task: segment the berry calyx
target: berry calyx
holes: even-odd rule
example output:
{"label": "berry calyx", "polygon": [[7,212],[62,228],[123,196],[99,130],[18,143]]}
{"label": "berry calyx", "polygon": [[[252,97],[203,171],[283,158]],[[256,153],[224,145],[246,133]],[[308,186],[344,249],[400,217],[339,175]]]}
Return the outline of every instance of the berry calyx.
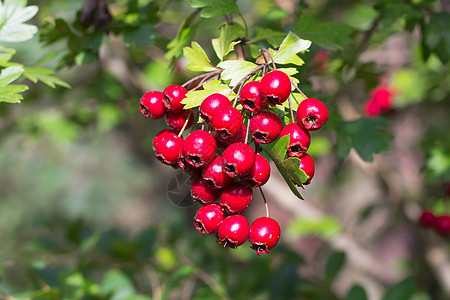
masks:
{"label": "berry calyx", "polygon": [[214,138],[209,132],[202,130],[196,130],[187,136],[183,145],[182,150],[182,154],[186,163],[194,167],[203,167],[210,163],[214,158],[217,150],[216,143]]}
{"label": "berry calyx", "polygon": [[243,123],[243,119],[241,113],[235,108],[231,106],[221,107],[212,117],[211,120],[211,124],[214,130],[221,139],[226,140],[235,136],[242,127]]}
{"label": "berry calyx", "polygon": [[232,183],[232,179],[227,174],[223,172],[222,163],[222,156],[216,156],[213,161],[204,168],[202,172],[202,176],[204,181],[211,187],[217,189],[222,189],[228,186]]}
{"label": "berry calyx", "polygon": [[197,212],[194,218],[194,225],[198,231],[204,234],[207,233],[209,234],[217,232],[221,223],[222,223],[225,218],[225,214],[222,207],[217,204],[210,204],[200,208]]}
{"label": "berry calyx", "polygon": [[191,195],[194,201],[196,201],[203,205],[207,205],[212,203],[218,200],[221,194],[220,190],[216,189],[214,189],[208,185],[207,186],[206,182],[199,176],[192,178],[191,187]]}
{"label": "berry calyx", "polygon": [[163,101],[165,108],[169,111],[175,112],[180,112],[182,111],[184,106],[181,102],[185,97],[187,91],[184,87],[177,85],[170,85],[164,89],[163,94],[164,96]]}
{"label": "berry calyx", "polygon": [[259,187],[265,184],[269,180],[270,174],[270,165],[266,158],[260,154],[256,154],[254,166],[251,170],[246,176],[242,178],[242,182],[247,186],[254,188]]}
{"label": "berry calyx", "polygon": [[182,110],[181,112],[175,113],[171,111],[167,112],[166,124],[170,127],[178,131],[180,131],[183,127],[187,119],[187,124],[185,128],[186,129],[190,128],[192,125],[194,120],[194,116],[190,109],[188,110]]}
{"label": "berry calyx", "polygon": [[264,99],[268,102],[270,106],[280,105],[287,100],[290,94],[291,90],[291,82],[288,76],[284,72],[277,70],[268,73],[263,76],[260,82],[260,91]]}
{"label": "berry calyx", "polygon": [[220,202],[222,206],[226,208],[231,214],[243,212],[250,204],[252,199],[253,192],[252,189],[243,185],[239,183],[234,183],[222,190],[222,193],[220,197]]}
{"label": "berry calyx", "polygon": [[216,133],[215,137],[219,147],[220,147],[223,149],[224,149],[230,145],[230,144],[238,142],[244,142],[246,137],[247,129],[245,125],[243,124],[242,123],[241,129],[239,129],[235,136],[233,136],[225,140],[219,135]]}
{"label": "berry calyx", "polygon": [[306,153],[305,152],[301,158],[300,156],[300,160],[299,169],[303,170],[307,176],[308,177],[307,181],[303,183],[303,185],[307,185],[310,184],[315,172],[315,166],[313,158],[308,154]]}
{"label": "berry calyx", "polygon": [[252,147],[247,144],[243,143],[233,143],[225,149],[222,155],[223,171],[229,176],[233,178],[239,178],[244,176],[249,173],[255,162],[256,155]]}
{"label": "berry calyx", "polygon": [[280,237],[281,231],[280,227],[277,221],[271,218],[267,217],[260,217],[253,222],[250,227],[249,238],[250,243],[253,250],[255,250],[258,255],[260,255],[263,253],[269,253],[272,248],[275,247],[278,242]]}
{"label": "berry calyx", "polygon": [[158,160],[165,164],[169,165],[176,166],[179,159],[181,149],[183,145],[183,138],[171,133],[167,132],[158,138],[158,143],[154,144],[153,149]]}
{"label": "berry calyx", "polygon": [[434,223],[436,218],[432,212],[425,210],[424,210],[421,215],[419,219],[419,223],[424,227],[432,227]]}
{"label": "berry calyx", "polygon": [[250,81],[243,86],[239,96],[240,102],[243,108],[251,112],[259,112],[263,110],[269,106],[269,104],[265,98],[262,95],[260,91],[260,82],[256,81]]}
{"label": "berry calyx", "polygon": [[268,111],[264,111],[255,115],[251,118],[249,127],[250,133],[254,140],[258,143],[267,144],[275,141],[278,137],[282,129],[282,125],[281,118],[276,114],[272,112]]}
{"label": "berry calyx", "polygon": [[140,100],[140,111],[144,117],[147,117],[155,120],[160,119],[164,117],[166,113],[166,109],[163,103],[163,93],[159,91],[151,91],[144,94]]}
{"label": "berry calyx", "polygon": [[249,233],[249,222],[244,216],[240,215],[231,215],[226,217],[220,225],[218,229],[218,242],[225,247],[234,248],[243,244],[247,240]]}
{"label": "berry calyx", "polygon": [[290,156],[301,157],[305,151],[306,152],[310,145],[311,140],[309,132],[304,128],[299,126],[298,123],[290,123],[285,126],[280,133],[280,138],[286,135],[290,135],[290,140],[289,144],[286,148],[288,149],[287,154]]}
{"label": "berry calyx", "polygon": [[327,121],[329,117],[329,113],[327,108],[325,104],[321,101],[317,99],[311,98],[307,98],[300,103],[296,113],[297,121],[299,125],[310,131],[317,130],[324,126]]}
{"label": "berry calyx", "polygon": [[220,108],[224,107],[231,106],[231,102],[230,101],[227,97],[223,95],[218,93],[215,93],[211,95],[204,99],[199,108],[200,117],[202,118],[209,124],[211,123],[211,119],[215,112],[217,112]]}

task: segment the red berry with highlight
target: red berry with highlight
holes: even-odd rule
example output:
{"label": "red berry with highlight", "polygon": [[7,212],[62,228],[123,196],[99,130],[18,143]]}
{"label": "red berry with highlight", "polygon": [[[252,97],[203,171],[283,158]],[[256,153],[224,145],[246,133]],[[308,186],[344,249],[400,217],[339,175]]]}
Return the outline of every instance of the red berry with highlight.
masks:
{"label": "red berry with highlight", "polygon": [[223,149],[227,147],[233,143],[239,142],[243,143],[245,140],[247,129],[245,125],[243,124],[242,123],[241,129],[239,129],[235,136],[233,136],[225,140],[219,135],[217,133],[215,134],[216,142],[218,143],[218,147],[220,147]]}
{"label": "red berry with highlight", "polygon": [[312,98],[307,98],[300,103],[296,113],[297,121],[299,125],[310,131],[318,130],[325,125],[328,120],[329,116],[328,110],[326,106],[322,101]]}
{"label": "red berry with highlight", "polygon": [[170,111],[167,113],[166,124],[170,127],[178,131],[180,131],[183,127],[186,121],[187,120],[188,120],[187,124],[185,128],[186,129],[190,128],[192,126],[194,119],[194,115],[191,111],[190,109],[188,110],[184,110],[178,113],[173,113],[175,112]]}
{"label": "red berry with highlight", "polygon": [[309,147],[311,142],[310,133],[304,128],[299,126],[298,123],[290,123],[285,126],[282,130],[280,134],[280,138],[286,135],[290,135],[290,141],[288,146],[286,147],[288,151],[287,152],[289,156],[301,157],[303,154]]}
{"label": "red berry with highlight", "polygon": [[300,162],[299,169],[303,170],[306,174],[308,178],[306,182],[303,183],[303,185],[307,185],[310,184],[315,172],[315,166],[313,158],[308,154],[304,153],[302,157],[300,157]]}
{"label": "red berry with highlight", "polygon": [[163,93],[159,91],[151,91],[144,94],[140,100],[140,111],[144,117],[147,117],[155,120],[160,119],[164,117],[166,113],[166,109],[163,103]]}
{"label": "red berry with highlight", "polygon": [[250,126],[249,131],[254,140],[258,143],[267,144],[275,141],[278,137],[282,129],[282,122],[279,116],[272,112],[268,111],[264,111],[253,116],[250,121]]}
{"label": "red berry with highlight", "polygon": [[252,198],[253,193],[252,189],[243,185],[239,183],[233,183],[222,191],[220,198],[220,202],[223,207],[227,208],[229,212],[233,214],[242,212],[250,205]]}
{"label": "red berry with highlight", "polygon": [[164,164],[176,166],[179,159],[180,152],[183,145],[183,138],[177,136],[177,135],[169,133],[165,133],[161,138],[160,136],[158,143],[155,144],[153,148],[155,152],[155,156]]}
{"label": "red berry with highlight", "polygon": [[254,166],[251,170],[246,176],[242,178],[242,182],[247,186],[254,188],[259,187],[265,184],[269,180],[270,174],[270,165],[266,158],[260,154],[256,154]]}
{"label": "red berry with highlight", "polygon": [[243,123],[243,119],[241,113],[235,108],[231,106],[228,106],[221,108],[212,116],[211,120],[211,124],[214,130],[218,134],[222,140],[227,140],[235,136],[242,127]]}
{"label": "red berry with highlight", "polygon": [[167,135],[173,136],[177,136],[177,135],[174,130],[169,129],[165,129],[156,134],[156,135],[153,140],[152,144],[153,146],[153,150],[154,150],[156,146],[162,139],[163,138]]}
{"label": "red berry with highlight", "polygon": [[204,234],[208,232],[208,234],[217,232],[221,223],[222,223],[225,218],[225,214],[222,207],[217,204],[210,204],[200,208],[197,212],[194,218],[194,224],[197,230]]}
{"label": "red berry with highlight", "polygon": [[211,187],[217,189],[222,189],[228,186],[232,183],[232,178],[227,175],[227,174],[223,172],[222,163],[222,156],[216,156],[213,161],[204,168],[202,172],[202,176],[205,182]]}
{"label": "red berry with highlight", "polygon": [[215,112],[224,107],[231,106],[231,102],[230,101],[227,97],[223,95],[218,93],[215,93],[211,95],[204,99],[199,108],[200,117],[202,118],[209,124],[211,123],[211,119]]}
{"label": "red berry with highlight", "polygon": [[187,136],[183,145],[182,150],[182,154],[186,163],[194,167],[203,167],[210,163],[214,158],[217,150],[216,143],[214,138],[209,132],[202,130],[196,130]]}
{"label": "red berry with highlight", "polygon": [[259,112],[267,108],[269,104],[265,98],[264,98],[260,92],[260,82],[256,81],[250,81],[244,85],[241,91],[239,96],[240,102],[244,109],[253,112]]}
{"label": "red berry with highlight", "polygon": [[226,217],[220,225],[218,231],[218,235],[219,243],[225,247],[235,248],[243,244],[247,239],[249,235],[249,222],[244,216],[240,215],[233,215]]}
{"label": "red berry with highlight", "polygon": [[422,226],[427,227],[432,227],[434,224],[436,218],[432,212],[426,210],[424,211],[423,211],[419,219],[419,222]]}
{"label": "red berry with highlight", "polygon": [[260,82],[260,91],[264,99],[268,102],[270,106],[280,105],[287,100],[291,92],[291,82],[288,76],[284,72],[277,70],[268,73],[263,76]]}
{"label": "red berry with highlight", "polygon": [[194,178],[193,177],[191,184],[191,195],[193,199],[194,200],[204,205],[210,204],[218,200],[221,194],[220,190],[214,189],[205,183],[206,182],[202,179],[203,178],[199,176]]}
{"label": "red berry with highlight", "polygon": [[250,227],[249,240],[251,244],[251,248],[255,250],[258,255],[261,255],[261,253],[269,253],[272,248],[275,247],[279,240],[281,232],[278,222],[271,218],[267,217],[260,217],[253,222]]}
{"label": "red berry with highlight", "polygon": [[184,106],[181,102],[185,97],[187,91],[184,87],[177,85],[171,85],[167,87],[166,87],[163,92],[164,97],[163,102],[166,109],[173,112],[180,112],[182,111]]}
{"label": "red berry with highlight", "polygon": [[242,177],[249,173],[253,166],[255,162],[256,155],[252,147],[247,144],[243,143],[234,143],[227,147],[224,151],[222,155],[223,171],[229,176],[233,178],[238,177]]}

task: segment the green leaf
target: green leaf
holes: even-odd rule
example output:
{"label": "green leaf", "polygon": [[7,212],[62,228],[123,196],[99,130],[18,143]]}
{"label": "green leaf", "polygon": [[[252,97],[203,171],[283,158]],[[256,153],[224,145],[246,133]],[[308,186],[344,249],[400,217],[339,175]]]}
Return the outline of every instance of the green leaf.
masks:
{"label": "green leaf", "polygon": [[170,278],[166,285],[162,294],[162,299],[167,299],[167,298],[174,287],[176,287],[179,282],[183,279],[195,273],[197,269],[193,266],[183,266],[173,273]]}
{"label": "green leaf", "polygon": [[261,41],[266,41],[274,47],[279,47],[279,46],[282,42],[283,38],[284,38],[286,33],[285,32],[273,30],[269,28],[261,27],[256,27],[256,35],[252,38],[250,39],[249,43],[255,43]]}
{"label": "green leaf", "polygon": [[435,146],[429,151],[428,158],[426,162],[426,166],[431,172],[435,177],[444,176],[450,176],[450,148],[443,146]]}
{"label": "green leaf", "polygon": [[245,29],[239,25],[235,24],[227,24],[220,28],[219,38],[213,39],[212,44],[218,58],[222,61],[226,56],[228,54],[233,50],[235,45],[239,43],[238,41],[232,41],[238,38],[245,35]]}
{"label": "green leaf", "polygon": [[8,48],[4,48],[3,46],[0,46],[0,65],[3,65],[9,62],[9,61],[16,52],[16,50]]}
{"label": "green leaf", "polygon": [[363,118],[352,121],[339,121],[335,128],[337,139],[337,153],[339,157],[346,158],[353,147],[356,150],[363,160],[368,161],[373,161],[373,153],[378,153],[390,150],[389,142],[393,137],[393,136],[380,128],[387,125],[388,121],[387,119],[379,118],[371,119]]}
{"label": "green leaf", "polygon": [[346,296],[344,300],[368,300],[368,298],[364,288],[358,285],[354,285],[347,295]]}
{"label": "green leaf", "polygon": [[194,8],[203,8],[201,13],[201,17],[208,18],[220,16],[224,16],[230,14],[236,13],[240,13],[240,12],[235,0],[190,0],[189,5]]}
{"label": "green leaf", "polygon": [[20,66],[12,66],[2,70],[0,74],[0,87],[3,87],[9,84],[20,77],[24,71],[24,68]]}
{"label": "green leaf", "polygon": [[38,6],[29,6],[25,7],[27,0],[6,0],[3,2],[0,1],[0,41],[11,42],[19,42],[28,40],[32,38],[34,34],[38,31],[36,26],[21,23],[28,21],[38,13]]}
{"label": "green leaf", "polygon": [[342,232],[342,228],[340,222],[335,217],[329,216],[323,216],[325,217],[311,219],[307,218],[297,218],[290,222],[287,228],[287,236],[293,239],[296,239],[300,236],[306,236],[310,235],[317,236],[324,239],[329,239],[333,238],[337,236]]}
{"label": "green leaf", "polygon": [[220,63],[216,66],[224,70],[221,74],[221,79],[226,80],[230,80],[230,86],[234,86],[238,83],[258,66],[252,62],[239,60],[228,60]]}
{"label": "green leaf", "polygon": [[125,298],[131,296],[135,294],[135,289],[131,281],[126,274],[119,270],[109,270],[103,277],[100,287],[100,294],[103,296],[111,296],[107,299],[116,300]]}
{"label": "green leaf", "polygon": [[[225,95],[229,93],[230,89],[227,85],[223,84],[220,80],[212,80],[203,84],[203,90],[197,90],[189,91],[184,98],[181,103],[185,105],[183,109],[187,109],[195,107],[200,106],[203,100],[210,95],[214,93],[219,93]],[[235,95],[231,93],[230,97],[234,97]]]}
{"label": "green leaf", "polygon": [[330,255],[330,256],[327,261],[325,268],[325,275],[327,279],[332,280],[336,277],[339,272],[344,264],[346,258],[346,254],[343,252],[335,252]]}
{"label": "green leaf", "polygon": [[125,45],[130,46],[133,42],[139,47],[147,46],[153,44],[155,39],[158,36],[154,32],[154,25],[149,23],[141,23],[140,25],[123,31],[123,36]]}
{"label": "green leaf", "polygon": [[36,83],[38,80],[55,89],[56,85],[57,85],[68,88],[72,87],[69,84],[55,76],[53,76],[54,72],[50,70],[42,68],[26,67],[25,66],[25,71],[23,74],[24,76],[33,82]]}
{"label": "green leaf", "polygon": [[310,40],[314,43],[329,50],[335,50],[342,49],[346,45],[352,43],[351,35],[353,31],[351,28],[345,25],[341,25],[325,22],[319,22],[315,20],[315,16],[310,13],[303,13],[300,17],[296,23],[295,23],[293,31],[299,36],[304,39]]}
{"label": "green leaf", "polygon": [[404,280],[391,287],[385,294],[382,299],[383,300],[409,300],[414,294],[416,290],[416,283],[415,278],[411,277],[409,277]]}
{"label": "green leaf", "polygon": [[196,10],[189,15],[180,25],[176,35],[167,45],[167,52],[164,57],[171,60],[180,56],[183,50],[183,47],[189,43],[194,37],[198,24],[194,24],[195,18],[200,11]]}
{"label": "green leaf", "polygon": [[279,50],[270,49],[271,54],[275,62],[279,64],[294,64],[300,66],[304,64],[304,62],[301,58],[297,56],[297,53],[307,50],[311,45],[311,41],[301,39],[298,36],[291,32],[289,33],[280,45]]}
{"label": "green leaf", "polygon": [[183,55],[187,58],[189,62],[186,67],[188,69],[192,71],[202,72],[206,72],[215,71],[216,69],[212,64],[202,47],[196,42],[192,42],[190,47],[183,47]]}

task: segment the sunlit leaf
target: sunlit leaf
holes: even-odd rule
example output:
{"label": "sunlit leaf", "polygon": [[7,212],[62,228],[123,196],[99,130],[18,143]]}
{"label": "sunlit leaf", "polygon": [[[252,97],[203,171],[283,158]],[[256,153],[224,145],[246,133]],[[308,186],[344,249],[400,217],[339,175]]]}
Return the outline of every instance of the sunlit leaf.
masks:
{"label": "sunlit leaf", "polygon": [[304,64],[304,62],[301,58],[297,56],[298,53],[307,50],[311,45],[311,41],[305,40],[300,38],[295,34],[290,32],[283,41],[280,46],[278,50],[269,49],[275,62],[279,64],[295,64],[300,66]]}
{"label": "sunlit leaf", "polygon": [[191,47],[183,47],[183,54],[189,61],[186,68],[192,71],[204,72],[215,71],[216,69],[212,64],[202,47],[196,42],[192,42]]}
{"label": "sunlit leaf", "polygon": [[203,8],[201,13],[201,17],[208,18],[226,15],[240,12],[235,0],[190,0],[189,5],[194,8]]}
{"label": "sunlit leaf", "polygon": [[19,42],[31,39],[38,30],[36,26],[23,23],[35,16],[38,11],[38,7],[33,5],[25,7],[27,0],[4,0],[2,3],[0,0],[0,41],[11,42]]}
{"label": "sunlit leaf", "polygon": [[258,66],[252,62],[240,60],[229,60],[221,62],[217,66],[224,70],[221,74],[221,78],[224,80],[230,80],[230,86],[234,86],[238,83]]}
{"label": "sunlit leaf", "polygon": [[238,41],[232,41],[245,34],[245,30],[240,25],[234,24],[228,24],[221,27],[220,30],[219,37],[212,40],[212,44],[218,58],[222,61],[226,55],[233,51],[235,45],[239,43]]}
{"label": "sunlit leaf", "polygon": [[35,83],[39,80],[40,81],[53,88],[55,88],[57,84],[58,85],[63,87],[70,88],[70,85],[64,81],[55,76],[53,76],[54,72],[50,70],[42,68],[26,67],[24,72],[23,75],[30,80]]}
{"label": "sunlit leaf", "polygon": [[[218,80],[211,80],[203,85],[203,90],[199,90],[189,91],[184,98],[181,103],[185,105],[184,108],[187,109],[199,106],[205,98],[214,93],[219,93],[225,95],[229,93],[230,89],[228,86],[222,83]],[[230,97],[234,97],[234,94],[231,94]]]}

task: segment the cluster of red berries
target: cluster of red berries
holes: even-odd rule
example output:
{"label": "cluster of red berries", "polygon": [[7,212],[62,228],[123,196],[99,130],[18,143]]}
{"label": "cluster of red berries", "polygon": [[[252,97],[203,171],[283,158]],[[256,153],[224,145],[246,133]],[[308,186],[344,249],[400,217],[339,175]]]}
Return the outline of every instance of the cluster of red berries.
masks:
{"label": "cluster of red berries", "polygon": [[444,236],[446,236],[450,235],[450,216],[445,214],[437,216],[432,213],[431,211],[425,210],[424,210],[421,215],[419,219],[419,223],[424,227],[428,227],[432,228],[438,233]]}
{"label": "cluster of red berries", "polygon": [[[250,205],[254,188],[259,188],[267,182],[270,176],[270,165],[266,158],[258,153],[261,148],[257,145],[272,143],[281,136],[290,135],[290,142],[287,148],[287,155],[301,158],[300,168],[308,175],[308,184],[314,175],[314,163],[312,157],[305,153],[310,144],[309,130],[318,130],[328,121],[328,110],[321,101],[309,98],[301,102],[297,111],[297,122],[293,122],[283,127],[281,117],[267,108],[281,104],[287,100],[291,92],[291,79],[280,70],[274,70],[264,75],[260,81],[250,81],[242,84],[239,94],[233,105],[227,96],[215,92],[204,99],[198,110],[198,116],[203,127],[199,130],[194,130],[183,140],[182,132],[193,125],[194,112],[189,109],[184,111],[182,101],[188,91],[183,87],[176,85],[168,86],[163,92],[153,91],[147,93],[140,99],[140,110],[144,116],[154,119],[166,118],[166,123],[172,130],[166,129],[157,134],[152,142],[156,157],[163,163],[177,168],[181,168],[191,176],[191,193],[193,200],[203,205],[196,213],[194,225],[202,233],[217,234],[218,242],[225,247],[235,248],[241,245],[248,239],[252,247],[258,254],[267,253],[278,243],[280,236],[280,227],[277,221],[269,217],[266,204],[267,216],[258,218],[250,225],[247,219],[241,214]],[[256,152],[248,143],[249,134],[255,143]],[[237,99],[242,106],[241,112],[236,107]],[[248,121],[248,128],[244,124],[244,116]]]}
{"label": "cluster of red berries", "polygon": [[393,92],[389,87],[385,86],[379,86],[370,92],[371,98],[365,102],[364,108],[365,114],[369,117],[374,117],[378,116],[383,113],[388,112],[392,110],[392,104]]}

